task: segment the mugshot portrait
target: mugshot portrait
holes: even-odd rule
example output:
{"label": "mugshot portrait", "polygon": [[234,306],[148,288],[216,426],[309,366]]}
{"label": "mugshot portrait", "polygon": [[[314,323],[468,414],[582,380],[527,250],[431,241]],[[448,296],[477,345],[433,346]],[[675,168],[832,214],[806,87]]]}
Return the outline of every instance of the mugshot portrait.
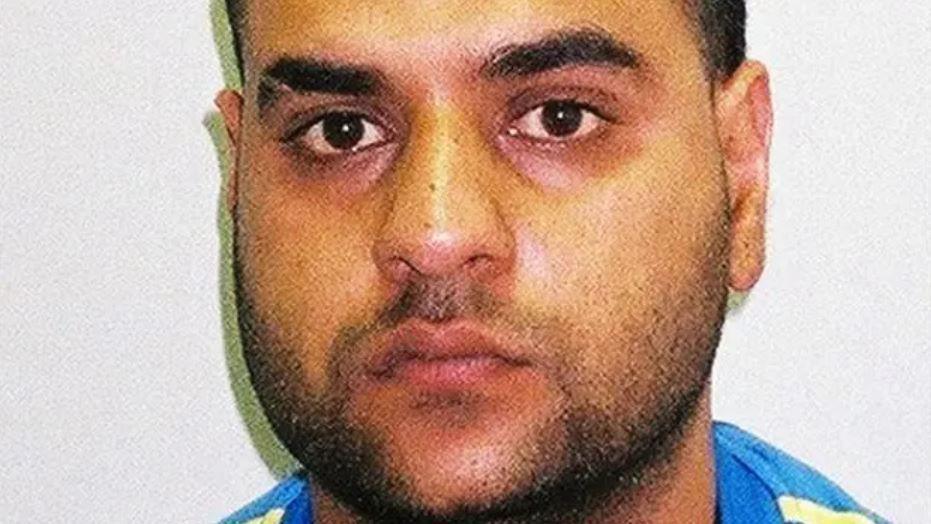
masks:
{"label": "mugshot portrait", "polygon": [[0,522],[885,522],[924,523],[931,515],[931,258],[929,76],[924,65],[931,8],[921,3],[716,1],[344,2],[225,0],[180,3],[64,4],[13,0],[0,16],[2,220],[0,231],[0,446]]}

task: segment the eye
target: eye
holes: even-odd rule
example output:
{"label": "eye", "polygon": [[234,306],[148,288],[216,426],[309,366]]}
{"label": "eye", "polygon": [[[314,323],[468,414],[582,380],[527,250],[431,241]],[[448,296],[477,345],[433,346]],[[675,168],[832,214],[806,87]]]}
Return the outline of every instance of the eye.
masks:
{"label": "eye", "polygon": [[538,140],[556,142],[582,137],[587,135],[598,128],[605,120],[587,105],[569,100],[557,100],[547,102],[532,109],[516,120],[507,130],[508,134],[512,136],[523,136]]}
{"label": "eye", "polygon": [[529,111],[514,122],[507,132],[512,135],[521,135],[540,140],[563,140],[573,137],[586,135],[598,126],[600,118],[584,106],[576,102],[565,100],[547,102]]}
{"label": "eye", "polygon": [[313,153],[322,156],[330,156],[353,152],[384,143],[387,133],[382,127],[358,113],[341,111],[328,113],[296,131],[287,141],[294,143],[298,143]]}

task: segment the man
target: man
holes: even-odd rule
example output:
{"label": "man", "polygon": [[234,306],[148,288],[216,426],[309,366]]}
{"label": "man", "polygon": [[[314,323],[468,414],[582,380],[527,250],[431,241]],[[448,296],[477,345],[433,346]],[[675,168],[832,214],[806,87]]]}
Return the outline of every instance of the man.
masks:
{"label": "man", "polygon": [[456,1],[229,0],[244,83],[242,93],[225,90],[216,98],[236,154],[228,197],[235,224],[235,268],[244,350],[253,384],[279,438],[306,469],[231,517],[228,522],[725,522],[865,523],[879,521],[819,474],[733,426],[711,422],[709,376],[730,292],[748,292],[761,275],[771,113],[767,74],[762,64],[744,59],[744,6],[738,0]]}

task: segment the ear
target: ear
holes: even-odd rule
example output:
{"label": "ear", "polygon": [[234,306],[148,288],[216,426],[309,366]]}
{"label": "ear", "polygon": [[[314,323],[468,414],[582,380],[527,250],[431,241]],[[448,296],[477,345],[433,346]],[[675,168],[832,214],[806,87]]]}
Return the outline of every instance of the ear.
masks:
{"label": "ear", "polygon": [[760,278],[765,262],[765,221],[769,166],[769,155],[773,119],[768,74],[764,66],[759,62],[745,61],[732,76],[718,87],[715,96],[715,107],[719,141],[721,145],[728,186],[731,217],[731,229],[728,284],[735,291],[748,292]]}
{"label": "ear", "polygon": [[240,149],[243,100],[240,94],[234,90],[224,89],[218,93],[215,99],[215,104],[221,115],[227,131],[230,147],[231,159],[227,190],[227,206],[230,213],[234,211],[237,199],[238,160]]}

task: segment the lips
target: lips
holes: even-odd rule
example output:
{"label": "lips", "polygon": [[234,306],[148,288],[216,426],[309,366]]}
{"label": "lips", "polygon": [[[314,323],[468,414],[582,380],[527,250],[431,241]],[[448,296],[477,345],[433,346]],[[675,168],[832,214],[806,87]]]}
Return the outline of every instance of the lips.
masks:
{"label": "lips", "polygon": [[513,348],[500,342],[491,332],[474,323],[460,322],[439,325],[420,321],[411,321],[403,324],[388,334],[371,359],[368,367],[370,376],[379,381],[399,381],[430,387],[465,386],[498,376],[511,370],[529,365],[529,361]]}

